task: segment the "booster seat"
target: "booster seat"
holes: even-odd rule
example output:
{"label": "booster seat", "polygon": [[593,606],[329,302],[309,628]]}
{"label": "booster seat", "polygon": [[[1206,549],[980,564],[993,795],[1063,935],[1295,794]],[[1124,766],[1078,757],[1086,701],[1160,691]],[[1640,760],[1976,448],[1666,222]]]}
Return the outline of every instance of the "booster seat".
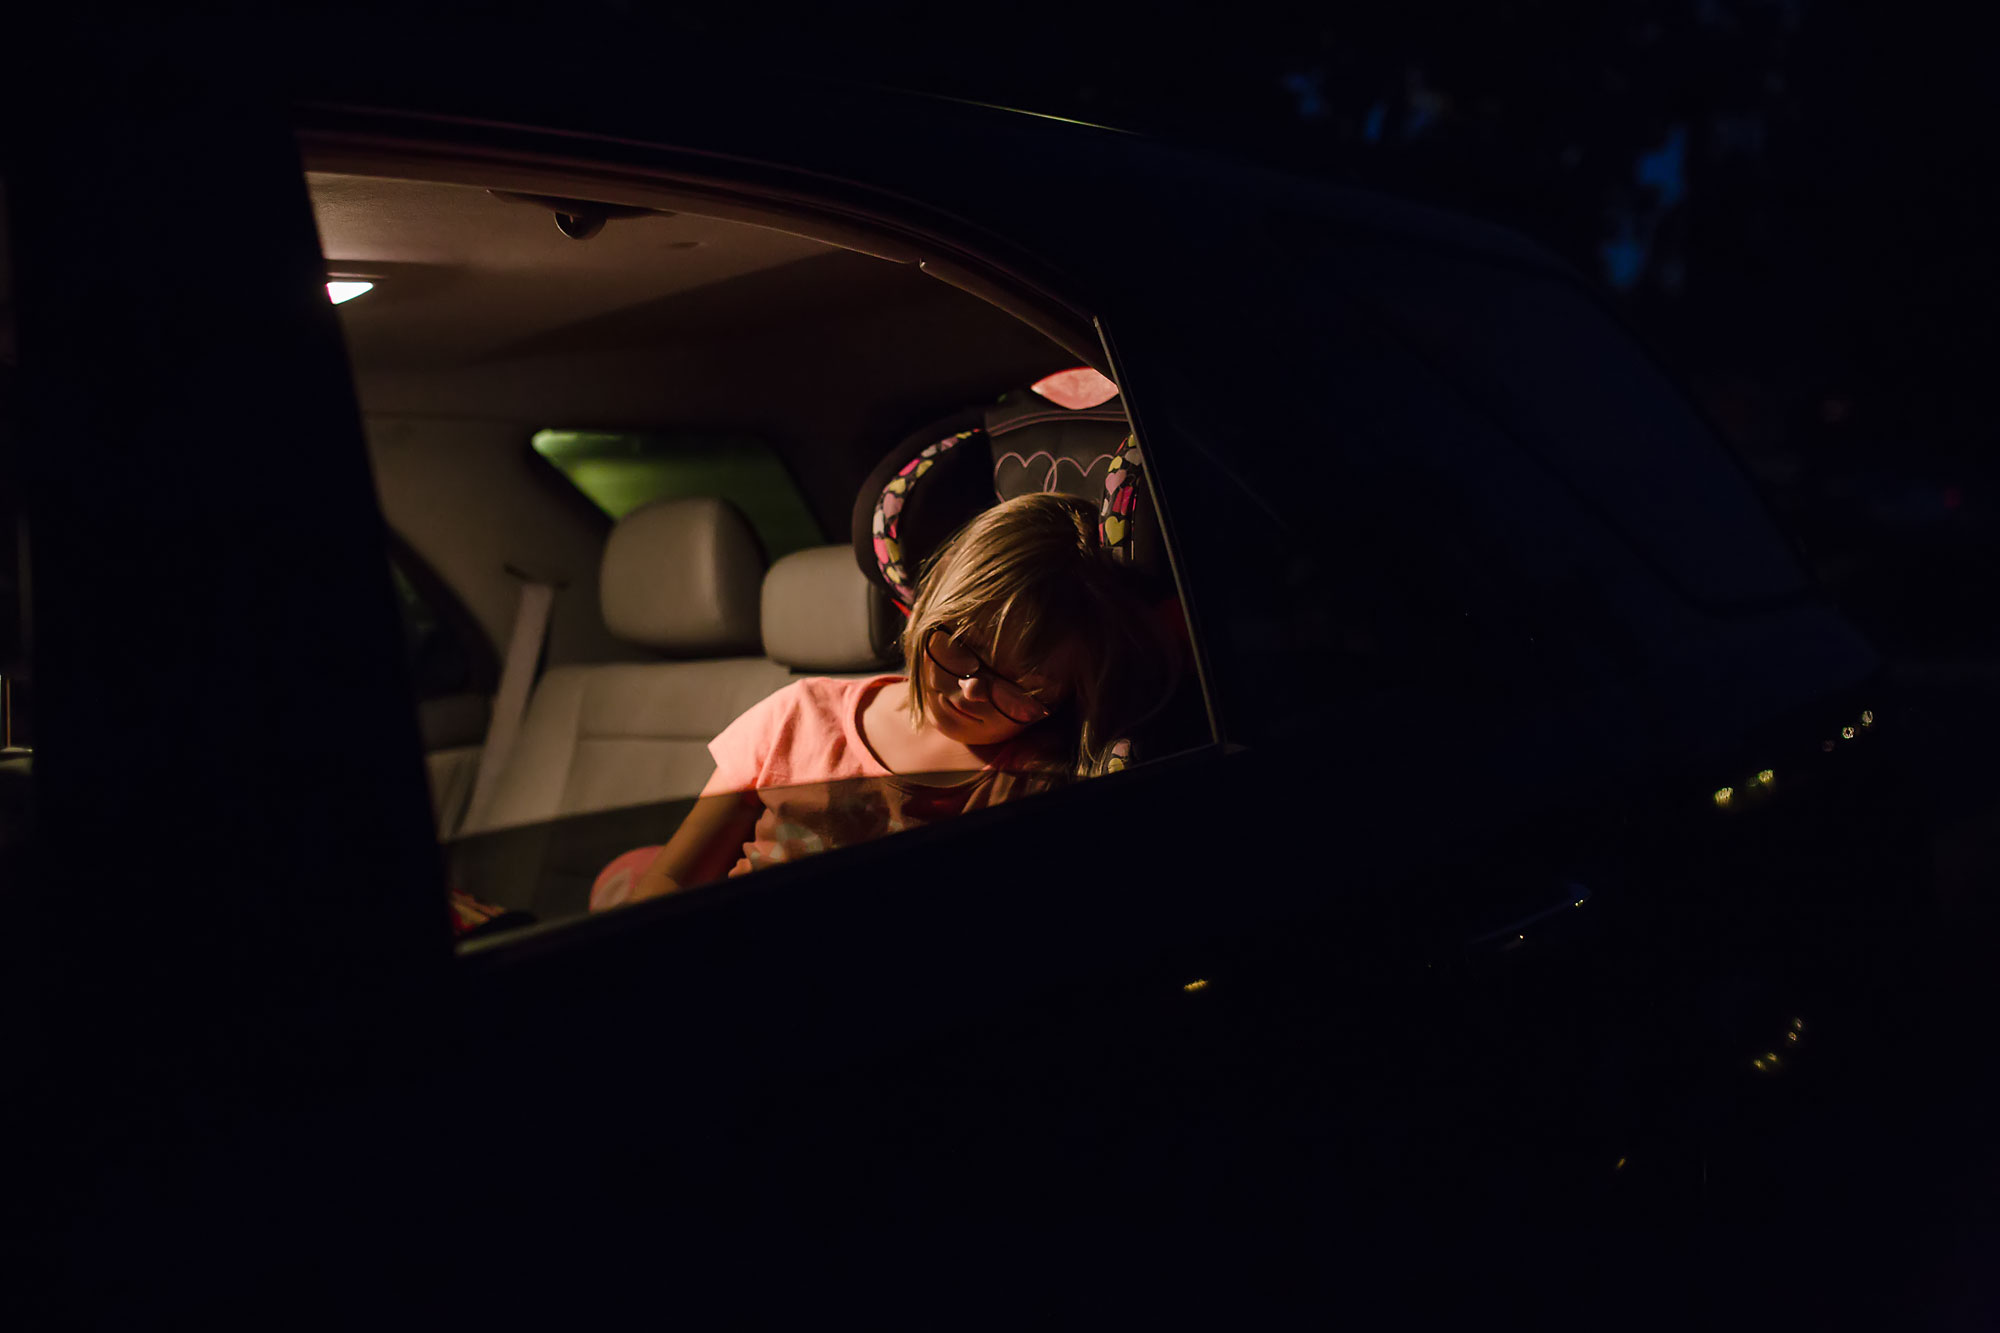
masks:
{"label": "booster seat", "polygon": [[1184,617],[1171,580],[1140,449],[1113,382],[1085,366],[1053,375],[1003,396],[994,405],[957,412],[911,433],[883,458],[860,489],[851,520],[854,555],[864,574],[886,591],[904,617],[909,614],[924,564],[952,534],[983,509],[1023,494],[1055,491],[1095,503],[1101,543],[1151,603],[1179,656],[1178,684],[1168,704],[1121,743],[1123,759],[1161,754],[1205,739]]}

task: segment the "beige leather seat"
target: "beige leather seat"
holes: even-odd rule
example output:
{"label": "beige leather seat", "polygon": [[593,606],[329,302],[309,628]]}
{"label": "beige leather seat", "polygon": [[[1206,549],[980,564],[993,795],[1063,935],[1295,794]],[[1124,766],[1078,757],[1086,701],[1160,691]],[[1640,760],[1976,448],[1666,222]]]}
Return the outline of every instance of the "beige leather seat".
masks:
{"label": "beige leather seat", "polygon": [[801,674],[866,673],[891,659],[894,610],[856,567],[850,545],[814,548],[785,557],[765,576],[760,548],[747,519],[721,499],[662,501],[635,511],[616,525],[601,565],[601,598],[607,627],[620,638],[676,660],[560,666],[546,672],[531,695],[519,736],[484,810],[470,812],[459,837],[571,815],[674,800],[696,795],[714,770],[706,743],[749,707]]}

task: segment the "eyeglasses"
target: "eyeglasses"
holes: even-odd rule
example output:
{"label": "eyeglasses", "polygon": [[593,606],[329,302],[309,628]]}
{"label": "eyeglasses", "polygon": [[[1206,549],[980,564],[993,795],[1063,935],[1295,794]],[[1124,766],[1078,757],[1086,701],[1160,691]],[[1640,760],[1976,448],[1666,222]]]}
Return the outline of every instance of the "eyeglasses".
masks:
{"label": "eyeglasses", "polygon": [[991,699],[996,709],[1009,720],[1021,724],[1033,723],[1049,716],[1050,710],[1024,687],[1000,674],[975,653],[939,626],[927,631],[923,648],[929,660],[961,682],[984,676],[989,682]]}

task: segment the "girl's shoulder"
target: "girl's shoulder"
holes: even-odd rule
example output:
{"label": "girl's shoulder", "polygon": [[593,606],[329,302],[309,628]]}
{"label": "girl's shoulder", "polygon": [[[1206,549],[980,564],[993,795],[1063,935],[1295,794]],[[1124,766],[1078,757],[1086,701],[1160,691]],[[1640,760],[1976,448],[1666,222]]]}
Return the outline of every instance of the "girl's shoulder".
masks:
{"label": "girl's shoulder", "polygon": [[866,775],[872,771],[864,743],[860,743],[853,716],[864,691],[884,678],[805,677],[788,683],[753,705],[708,745],[729,790],[767,789]]}
{"label": "girl's shoulder", "polygon": [[838,715],[837,696],[829,693],[824,678],[804,678],[787,684],[766,695],[741,713],[710,744],[711,750],[744,748],[760,754],[782,739],[802,729],[812,731],[817,723]]}
{"label": "girl's shoulder", "polygon": [[748,711],[780,712],[815,711],[831,707],[836,708],[857,697],[859,690],[872,685],[875,678],[854,678],[811,676],[795,679],[767,695]]}
{"label": "girl's shoulder", "polygon": [[903,677],[892,675],[878,675],[865,677],[805,677],[794,681],[776,692],[770,699],[781,701],[781,706],[791,710],[839,717],[847,715],[869,692],[885,683],[900,682]]}
{"label": "girl's shoulder", "polygon": [[887,684],[901,683],[902,677],[885,675],[870,677],[807,677],[794,681],[771,695],[759,706],[763,728],[787,745],[825,747],[832,751],[867,746],[861,737],[859,715],[875,691]]}

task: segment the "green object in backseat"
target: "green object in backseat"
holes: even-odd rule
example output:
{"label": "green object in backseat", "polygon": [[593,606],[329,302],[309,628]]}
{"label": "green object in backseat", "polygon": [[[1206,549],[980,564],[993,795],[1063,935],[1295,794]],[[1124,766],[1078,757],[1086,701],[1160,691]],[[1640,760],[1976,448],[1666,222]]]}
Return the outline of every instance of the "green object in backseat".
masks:
{"label": "green object in backseat", "polygon": [[646,503],[665,498],[718,497],[731,502],[747,516],[772,562],[792,552],[825,543],[825,537],[783,462],[767,443],[752,437],[730,437],[656,431],[596,431],[548,429],[534,434],[531,447],[614,520]]}

